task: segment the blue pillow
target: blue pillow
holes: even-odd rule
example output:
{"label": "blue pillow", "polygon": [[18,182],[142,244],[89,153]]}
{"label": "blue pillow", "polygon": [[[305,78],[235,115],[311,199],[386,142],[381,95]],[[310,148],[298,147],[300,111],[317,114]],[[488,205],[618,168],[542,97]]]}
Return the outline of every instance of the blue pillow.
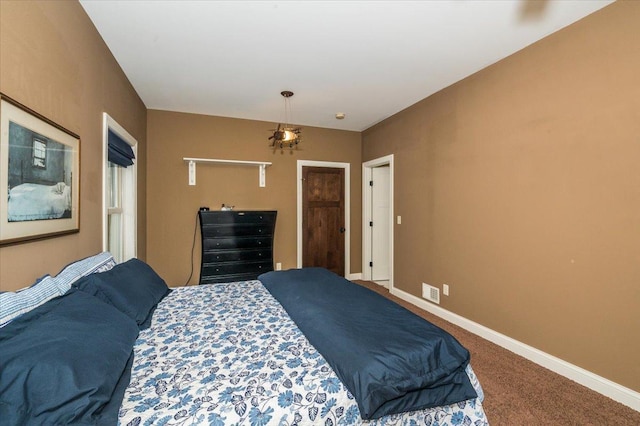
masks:
{"label": "blue pillow", "polygon": [[50,301],[16,319],[0,330],[0,418],[3,424],[117,424],[117,416],[130,376],[134,342],[138,334],[138,328],[134,321],[114,308],[92,296],[72,290],[65,295]]}
{"label": "blue pillow", "polygon": [[110,304],[136,321],[141,330],[149,327],[152,315],[158,302],[170,291],[165,282],[148,264],[135,258],[117,265],[108,271],[97,274],[91,274],[75,283],[74,287],[95,296],[101,300]]}

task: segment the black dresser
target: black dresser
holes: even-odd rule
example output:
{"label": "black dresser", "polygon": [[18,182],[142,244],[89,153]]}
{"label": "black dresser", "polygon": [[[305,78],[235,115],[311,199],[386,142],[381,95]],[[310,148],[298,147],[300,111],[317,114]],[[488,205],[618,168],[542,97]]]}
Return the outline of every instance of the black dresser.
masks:
{"label": "black dresser", "polygon": [[250,280],[257,279],[258,275],[273,270],[273,241],[277,211],[200,211],[199,216],[201,228],[202,244],[202,257],[199,284],[206,284]]}

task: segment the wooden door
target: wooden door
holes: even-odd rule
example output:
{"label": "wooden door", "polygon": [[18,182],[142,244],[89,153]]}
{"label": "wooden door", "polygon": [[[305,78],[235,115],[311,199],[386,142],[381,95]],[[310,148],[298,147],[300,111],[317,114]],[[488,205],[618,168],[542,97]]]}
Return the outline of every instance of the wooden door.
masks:
{"label": "wooden door", "polygon": [[303,260],[303,267],[323,267],[341,276],[345,276],[345,192],[344,169],[340,168],[310,167],[302,167],[302,173],[303,181],[302,200]]}

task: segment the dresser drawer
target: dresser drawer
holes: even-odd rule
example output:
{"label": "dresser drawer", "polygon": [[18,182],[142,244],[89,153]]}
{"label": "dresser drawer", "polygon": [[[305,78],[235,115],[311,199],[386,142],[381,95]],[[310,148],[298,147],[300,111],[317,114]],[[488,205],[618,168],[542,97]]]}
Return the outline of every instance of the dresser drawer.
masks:
{"label": "dresser drawer", "polygon": [[264,249],[246,249],[242,250],[238,249],[218,250],[207,251],[203,255],[203,263],[225,262],[232,261],[263,261],[272,260],[272,251],[269,247]]}
{"label": "dresser drawer", "polygon": [[202,273],[204,276],[215,275],[225,275],[243,273],[252,273],[259,274],[273,270],[273,265],[271,261],[262,261],[260,262],[231,262],[209,263],[204,263],[202,266]]}
{"label": "dresser drawer", "polygon": [[225,238],[214,238],[203,240],[203,251],[227,249],[244,249],[267,248],[271,248],[272,244],[272,237],[229,237]]}
{"label": "dresser drawer", "polygon": [[232,224],[230,225],[253,223],[266,223],[271,224],[275,223],[276,211],[206,211],[201,213],[200,211],[201,223],[205,225],[212,224]]}
{"label": "dresser drawer", "polygon": [[203,225],[202,232],[203,238],[211,238],[235,236],[235,237],[250,236],[271,236],[273,231],[273,226],[269,224],[262,224],[254,223],[252,224],[237,224],[231,225],[227,224]]}

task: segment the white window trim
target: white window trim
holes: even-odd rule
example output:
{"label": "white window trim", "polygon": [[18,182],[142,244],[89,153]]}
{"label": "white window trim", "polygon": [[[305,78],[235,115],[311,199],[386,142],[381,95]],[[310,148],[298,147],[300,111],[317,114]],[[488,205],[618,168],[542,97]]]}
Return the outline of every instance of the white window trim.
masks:
{"label": "white window trim", "polygon": [[[135,188],[136,191],[124,191],[122,195],[123,198],[122,203],[127,206],[132,206],[132,208],[123,214],[123,230],[125,235],[129,235],[131,238],[125,238],[123,250],[123,261],[137,256],[137,199],[136,195],[137,191],[137,161],[126,169],[131,173],[122,173],[122,182],[123,188]],[[103,181],[102,190],[103,194],[102,201],[103,220],[102,221],[102,243],[103,251],[108,250],[108,223],[109,205],[108,194],[106,190],[106,184],[108,177],[108,131],[110,130],[117,134],[132,147],[134,154],[137,159],[137,140],[131,135],[111,117],[105,112],[103,115],[103,154],[102,169]]]}

